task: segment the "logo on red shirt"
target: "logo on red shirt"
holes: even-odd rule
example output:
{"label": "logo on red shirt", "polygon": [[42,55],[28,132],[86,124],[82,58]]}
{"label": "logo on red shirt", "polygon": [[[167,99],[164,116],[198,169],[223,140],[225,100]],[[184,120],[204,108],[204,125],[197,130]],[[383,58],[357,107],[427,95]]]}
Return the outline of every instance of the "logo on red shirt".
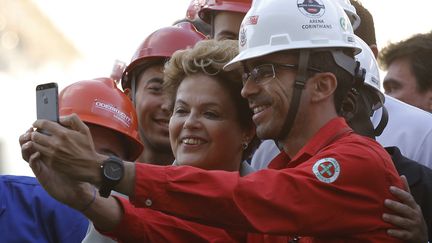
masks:
{"label": "logo on red shirt", "polygon": [[340,172],[340,167],[336,159],[332,158],[325,158],[318,160],[313,166],[312,171],[318,179],[319,180],[326,183],[331,183],[335,181],[338,177]]}

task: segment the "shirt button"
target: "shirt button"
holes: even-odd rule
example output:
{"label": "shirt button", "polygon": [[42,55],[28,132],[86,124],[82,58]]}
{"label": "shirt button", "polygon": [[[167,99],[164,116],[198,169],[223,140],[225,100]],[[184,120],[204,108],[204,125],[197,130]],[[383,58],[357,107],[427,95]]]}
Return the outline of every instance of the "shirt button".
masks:
{"label": "shirt button", "polygon": [[150,207],[152,204],[152,200],[150,199],[146,199],[145,201],[145,205],[148,207]]}

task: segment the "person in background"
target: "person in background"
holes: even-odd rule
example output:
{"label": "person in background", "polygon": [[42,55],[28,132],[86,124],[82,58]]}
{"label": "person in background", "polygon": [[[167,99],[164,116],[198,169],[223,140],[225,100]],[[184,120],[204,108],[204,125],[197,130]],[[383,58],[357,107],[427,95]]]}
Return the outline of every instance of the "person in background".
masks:
{"label": "person in background", "polygon": [[[431,211],[430,207],[432,199],[430,191],[430,168],[432,168],[432,151],[428,148],[432,146],[432,116],[426,112],[420,110],[385,94],[385,106],[388,112],[389,116],[387,125],[381,134],[375,134],[377,141],[384,146],[391,155],[394,161],[399,174],[406,176],[411,192],[422,211],[422,214],[427,224],[429,235],[429,241],[431,238]],[[373,17],[369,11],[357,0],[352,1],[362,21],[360,25],[354,32],[370,47],[376,59],[379,52],[376,42],[376,38]],[[412,225],[413,219],[409,220],[412,216],[417,214],[405,212],[403,213],[405,220],[397,219],[392,217],[390,218],[395,219],[394,223],[400,225]],[[405,239],[408,235],[412,234],[413,230],[421,228],[419,224],[406,232],[405,230],[397,231],[390,231],[391,235]],[[382,109],[378,109],[374,114],[372,118],[373,124],[378,124],[378,120],[382,115]],[[426,167],[420,165],[425,165]]]}
{"label": "person in background", "polygon": [[[419,205],[427,225],[430,239],[431,217],[430,203],[432,200],[430,191],[431,169],[422,165],[431,165],[428,162],[419,164],[415,161],[417,157],[422,161],[430,161],[431,155],[431,151],[425,147],[432,143],[432,136],[431,138],[432,125],[428,126],[432,122],[431,118],[428,114],[397,100],[390,96],[384,95],[386,100],[385,105],[390,117],[387,125],[381,135],[376,133],[372,137],[378,136],[377,140],[384,145],[391,156],[400,175],[405,175],[411,192],[415,200]],[[358,28],[355,30],[355,34],[359,36],[369,46],[372,51],[374,56],[377,57],[379,52],[376,42],[374,23],[371,13],[357,0],[351,1],[362,21]],[[417,220],[414,216],[419,214],[404,212],[405,221],[393,216],[388,216],[387,219],[392,217],[393,222],[400,226],[405,225],[412,225],[412,220]],[[410,230],[404,230],[398,231],[390,230],[389,233],[394,236],[399,238],[406,239],[417,229],[421,229],[420,224]],[[377,120],[381,117],[383,109],[379,109],[372,118],[374,124],[378,124]],[[378,71],[378,67],[375,75],[379,78]],[[404,157],[405,153],[412,159]],[[406,119],[406,117],[412,117],[415,119]],[[390,202],[396,205],[398,202]],[[421,242],[419,241],[412,240],[412,242]],[[360,117],[358,115],[354,121]]]}
{"label": "person in background", "polygon": [[[144,147],[139,138],[137,116],[132,104],[128,98],[122,91],[118,89],[114,80],[110,78],[106,78],[102,77],[88,80],[78,81],[64,88],[59,94],[59,116],[67,116],[73,114],[77,115],[90,129],[92,139],[97,145],[97,150],[102,152],[133,161],[138,158],[143,151]],[[120,148],[115,148],[120,144],[124,144],[127,146],[120,146]]]}
{"label": "person in background", "polygon": [[206,38],[202,33],[198,32],[192,24],[188,23],[182,23],[178,25],[162,28],[152,33],[141,43],[124,72],[121,83],[124,91],[133,101],[138,117],[140,138],[143,143],[145,148],[138,161],[149,163],[156,163],[160,165],[171,165],[174,159],[169,142],[168,126],[169,118],[171,114],[169,107],[170,101],[163,92],[162,88],[163,78],[163,68],[164,64],[176,50],[181,50],[193,45],[197,42]]}
{"label": "person in background", "polygon": [[432,112],[432,32],[417,34],[407,39],[396,43],[392,43],[387,46],[380,52],[379,59],[381,65],[387,72],[383,83],[386,94],[409,104],[417,107],[428,112]]}
{"label": "person in background", "polygon": [[[387,125],[381,134],[376,136],[377,141],[384,147],[389,147],[394,146],[398,147],[402,155],[414,161],[416,161],[430,168],[432,168],[432,138],[432,115],[385,94],[385,104],[388,114],[388,121]],[[379,51],[376,41],[376,36],[372,14],[357,0],[351,0],[352,3],[356,9],[358,14],[362,20],[360,26],[355,30],[355,34],[357,35],[368,44],[377,58]],[[373,115],[371,119],[375,126],[378,124],[382,116],[382,109],[378,109]]]}
{"label": "person in background", "polygon": [[[128,158],[133,161],[139,157],[143,151],[143,146],[139,140],[137,115],[131,102],[127,96],[120,90],[116,86],[115,78],[118,77],[114,71],[110,78],[100,78],[92,80],[77,82],[65,88],[60,94],[60,115],[69,115],[74,113],[88,124],[95,144],[96,148],[106,154],[122,158]],[[112,242],[111,240],[98,234],[91,234],[95,231],[91,222],[82,242]],[[74,191],[71,188],[65,187],[65,192]],[[74,186],[80,183],[70,182]]]}
{"label": "person in background", "polygon": [[210,25],[198,17],[198,13],[201,8],[202,8],[206,1],[200,0],[191,0],[190,4],[187,9],[185,17],[174,22],[173,25],[175,25],[184,22],[188,22],[193,24],[199,32],[203,33],[205,36],[210,37],[211,33],[211,30]]}
{"label": "person in background", "polygon": [[250,9],[252,0],[229,0],[211,1],[207,0],[205,5],[204,3],[201,7],[198,12],[198,16],[199,16],[201,20],[210,25],[211,35],[210,35],[212,39],[221,40],[230,39],[234,40],[238,40],[240,25],[246,12]]}
{"label": "person in background", "polygon": [[88,220],[76,210],[60,203],[50,196],[39,183],[37,179],[33,177],[10,175],[0,175],[0,228],[1,242],[21,242],[52,243],[61,242],[70,243],[81,242],[85,235],[88,224]]}
{"label": "person in background", "polygon": [[[401,201],[401,203],[394,201],[384,201],[390,208],[401,207],[406,207],[405,218],[405,222],[400,221],[398,216],[387,214],[383,215],[383,219],[388,222],[393,222],[402,229],[406,228],[405,223],[411,224],[410,230],[396,230],[390,229],[388,233],[409,242],[426,242],[427,238],[432,239],[431,234],[432,206],[432,170],[427,167],[407,158],[402,155],[397,147],[394,146],[385,148],[391,157],[399,174],[405,176],[406,188],[407,192],[400,190],[395,192],[395,188],[391,188],[396,194]],[[374,54],[367,44],[357,36],[356,41],[362,48],[362,52],[355,57],[360,63],[360,67],[366,71],[364,82],[358,82],[347,97],[342,113],[350,127],[358,133],[375,140],[376,131],[370,119],[370,115],[376,110],[383,106],[385,98],[380,88],[380,81],[378,65],[375,59]],[[413,199],[408,192],[411,192]],[[420,205],[421,211],[418,210]]]}
{"label": "person in background", "polygon": [[[86,211],[88,201],[78,198],[75,202],[75,211],[51,198],[34,178],[5,176],[1,180],[6,187],[0,191],[6,206],[4,212],[0,214],[2,242],[81,242],[84,238],[88,225],[88,221],[81,213]],[[138,139],[136,114],[130,101],[121,91],[117,89],[113,80],[105,78],[81,81],[64,88],[59,95],[59,115],[64,116],[75,112],[87,124],[97,151],[104,154],[113,155],[130,160],[135,160],[144,148]],[[29,129],[26,134],[20,137],[19,141],[24,152],[31,149],[28,142],[33,129]],[[64,174],[60,175],[62,183],[71,183]],[[77,184],[72,182],[73,186],[82,187],[91,187],[90,185],[81,183]],[[46,181],[40,177],[42,186],[47,183],[56,183],[56,181]],[[23,157],[26,161],[29,155],[24,153]],[[15,229],[20,230],[13,234]],[[9,191],[14,193],[9,195]],[[69,191],[65,193],[74,193]]]}

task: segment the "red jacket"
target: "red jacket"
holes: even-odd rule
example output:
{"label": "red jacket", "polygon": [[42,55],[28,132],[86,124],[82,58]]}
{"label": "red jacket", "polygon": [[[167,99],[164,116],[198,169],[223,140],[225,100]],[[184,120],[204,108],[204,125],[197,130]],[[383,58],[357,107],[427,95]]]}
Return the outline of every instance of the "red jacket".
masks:
{"label": "red jacket", "polygon": [[246,234],[242,232],[226,231],[222,229],[208,226],[182,219],[153,210],[145,208],[136,208],[127,199],[116,197],[123,209],[124,214],[122,220],[114,230],[110,232],[100,232],[120,242],[182,242],[186,243],[191,242],[195,243],[202,242],[218,242],[222,243],[229,242],[239,242],[244,241]]}
{"label": "red jacket", "polygon": [[[386,210],[383,203],[386,198],[394,198],[388,190],[391,185],[402,187],[402,183],[387,152],[375,141],[353,133],[342,118],[335,118],[322,127],[292,159],[283,152],[272,161],[268,168],[241,178],[237,172],[209,171],[187,166],[175,167],[163,167],[138,163],[136,165],[135,197],[130,200],[138,207],[145,207],[171,214],[178,217],[205,224],[231,230],[250,232],[247,237],[249,242],[275,242],[278,235],[302,236],[299,242],[399,242],[387,235],[385,230],[392,227],[380,218]],[[278,237],[278,240],[287,241],[286,237]],[[196,233],[205,236],[206,231]],[[124,220],[128,221],[127,213]],[[177,242],[174,237],[171,242]],[[135,231],[129,234],[139,233]]]}

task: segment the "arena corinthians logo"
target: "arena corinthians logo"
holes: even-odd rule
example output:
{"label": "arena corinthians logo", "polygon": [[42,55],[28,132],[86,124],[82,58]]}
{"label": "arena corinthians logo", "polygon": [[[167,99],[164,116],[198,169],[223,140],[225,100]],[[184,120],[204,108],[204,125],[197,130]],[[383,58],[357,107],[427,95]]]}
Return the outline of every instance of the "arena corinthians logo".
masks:
{"label": "arena corinthians logo", "polygon": [[298,0],[297,3],[298,8],[301,13],[306,16],[312,18],[317,18],[322,16],[325,12],[325,7],[321,0]]}

